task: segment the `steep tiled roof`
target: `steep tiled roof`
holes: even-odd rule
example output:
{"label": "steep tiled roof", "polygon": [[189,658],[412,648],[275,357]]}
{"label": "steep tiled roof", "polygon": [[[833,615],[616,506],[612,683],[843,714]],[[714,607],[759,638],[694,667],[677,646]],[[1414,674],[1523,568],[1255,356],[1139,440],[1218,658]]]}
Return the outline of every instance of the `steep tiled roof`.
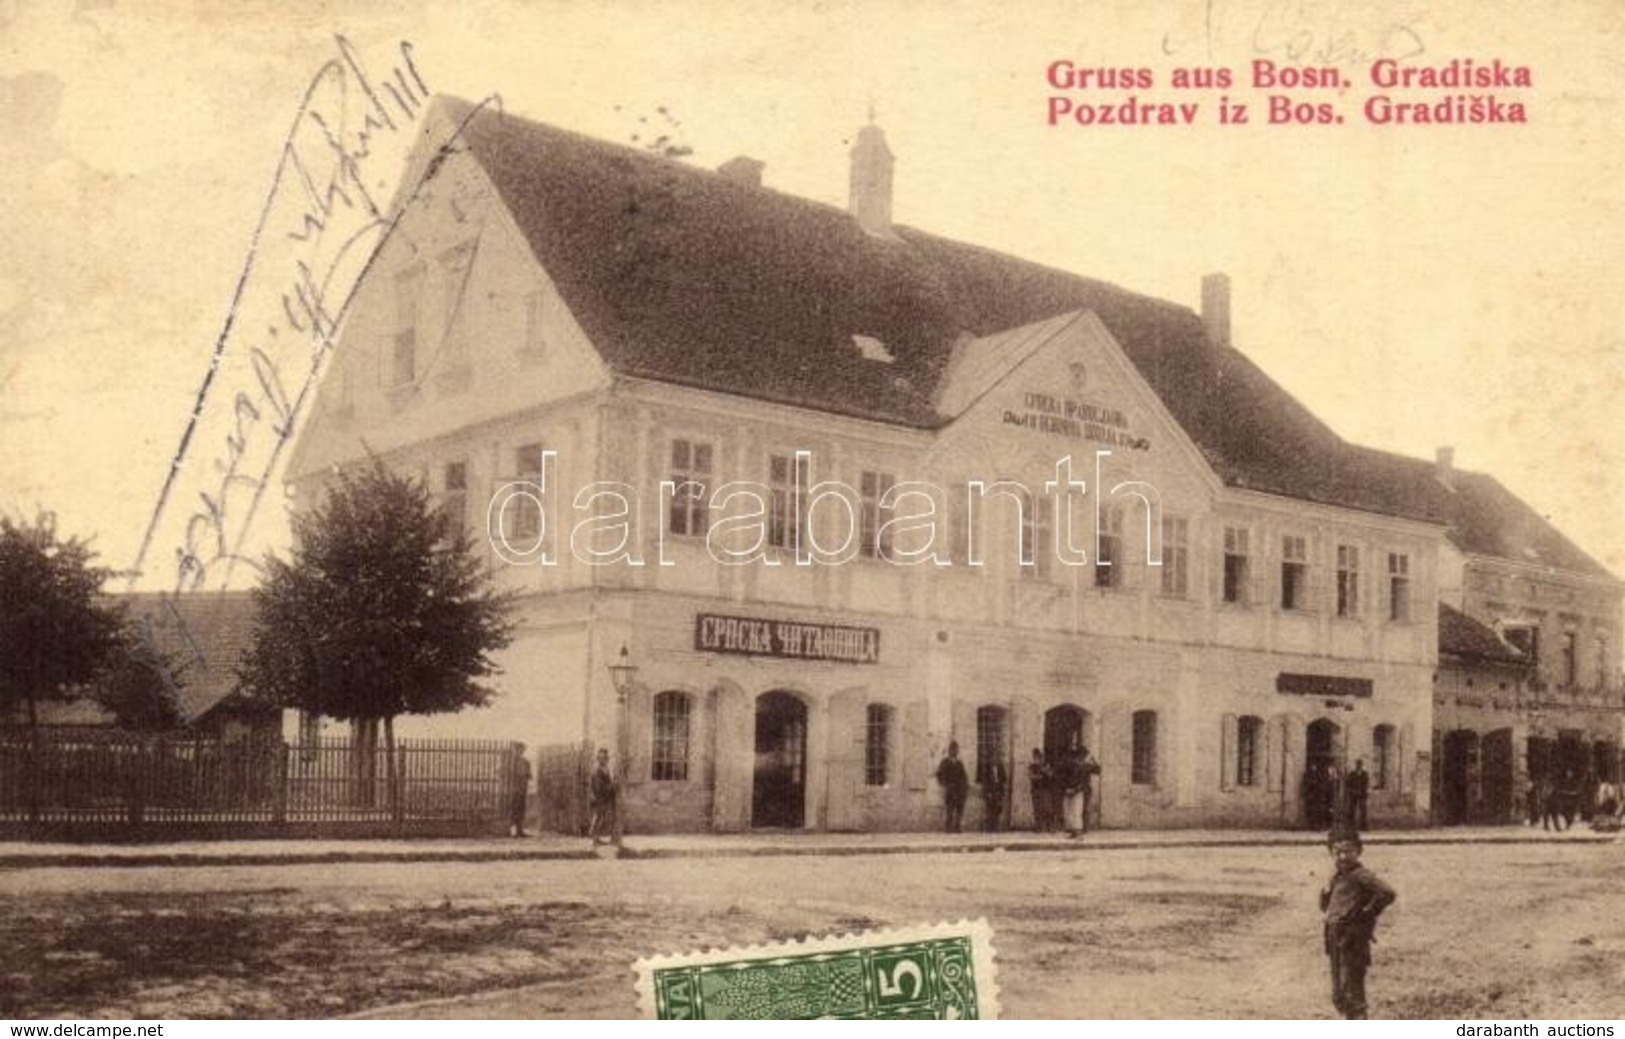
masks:
{"label": "steep tiled roof", "polygon": [[236,671],[252,644],[255,614],[250,592],[197,592],[180,594],[136,594],[122,597],[131,621],[150,633],[158,648],[172,659],[179,679],[183,722],[194,722],[237,692]]}
{"label": "steep tiled roof", "polygon": [[1521,652],[1501,639],[1494,630],[1443,602],[1439,606],[1439,648],[1441,653],[1463,658],[1514,665],[1530,663]]}
{"label": "steep tiled roof", "polygon": [[[1526,543],[1556,566],[1598,573],[1602,569],[1540,520],[1528,528],[1515,513],[1534,514],[1487,477],[1465,477],[1457,494],[1435,481],[1431,463],[1348,445],[1237,350],[1212,345],[1193,311],[1100,282],[904,227],[888,238],[867,234],[845,211],[726,178],[704,170],[493,111],[473,112],[467,102],[442,100],[449,118],[465,123],[464,138],[606,364],[619,373],[919,428],[935,428],[947,421],[931,404],[956,340],[981,337],[1079,310],[1095,312],[1222,481],[1261,492],[1453,525],[1466,549],[1522,558]],[[890,363],[863,358],[853,336],[878,339],[895,359]]]}

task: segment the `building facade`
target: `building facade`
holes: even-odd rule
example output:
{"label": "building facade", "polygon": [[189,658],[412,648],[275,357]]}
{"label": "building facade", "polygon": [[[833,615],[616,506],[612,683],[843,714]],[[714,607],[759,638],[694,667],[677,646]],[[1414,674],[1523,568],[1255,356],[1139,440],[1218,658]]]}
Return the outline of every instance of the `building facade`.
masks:
{"label": "building facade", "polygon": [[936,763],[956,741],[974,782],[966,825],[980,822],[989,763],[1002,761],[1012,776],[1007,822],[1031,823],[1030,755],[1085,744],[1102,763],[1094,810],[1104,826],[1292,826],[1324,822],[1330,780],[1359,757],[1373,774],[1372,822],[1417,825],[1430,819],[1440,583],[1449,527],[1427,464],[1346,445],[1230,345],[1228,282],[1209,279],[1201,313],[891,224],[892,156],[876,126],[856,138],[848,211],[785,196],[761,185],[761,163],[735,159],[716,174],[453,102],[439,102],[426,123],[427,142],[408,183],[401,221],[363,281],[289,470],[295,501],[315,501],[331,471],[376,457],[417,475],[483,539],[496,581],[520,594],[519,626],[493,708],[421,722],[437,733],[514,737],[540,748],[545,800],[578,793],[580,761],[601,746],[617,761],[627,828],[635,830],[928,829],[942,823]]}

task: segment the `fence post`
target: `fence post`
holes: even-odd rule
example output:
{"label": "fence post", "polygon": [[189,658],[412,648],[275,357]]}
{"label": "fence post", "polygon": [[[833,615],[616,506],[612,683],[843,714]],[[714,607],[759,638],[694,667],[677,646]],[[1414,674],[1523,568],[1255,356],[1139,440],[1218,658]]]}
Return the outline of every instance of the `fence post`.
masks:
{"label": "fence post", "polygon": [[392,817],[398,831],[404,827],[405,799],[404,793],[405,781],[406,747],[397,743],[393,748],[393,781],[390,785]]}
{"label": "fence post", "polygon": [[275,790],[273,796],[273,808],[272,823],[277,826],[284,826],[287,821],[287,813],[290,794],[290,749],[286,742],[278,741],[275,773]]}

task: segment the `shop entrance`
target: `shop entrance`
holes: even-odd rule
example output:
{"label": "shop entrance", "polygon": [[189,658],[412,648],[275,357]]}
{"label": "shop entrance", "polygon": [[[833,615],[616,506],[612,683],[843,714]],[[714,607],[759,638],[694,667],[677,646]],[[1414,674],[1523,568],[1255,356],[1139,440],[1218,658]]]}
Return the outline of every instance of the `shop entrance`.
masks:
{"label": "shop entrance", "polygon": [[1445,735],[1443,743],[1443,760],[1441,768],[1441,800],[1439,821],[1445,825],[1459,825],[1474,821],[1477,779],[1480,769],[1480,750],[1478,733],[1469,730],[1454,730]]}
{"label": "shop entrance", "polygon": [[752,808],[752,826],[760,828],[802,828],[805,823],[805,804],[807,707],[798,697],[783,691],[771,691],[757,698],[755,722],[755,761]]}
{"label": "shop entrance", "polygon": [[1303,803],[1302,818],[1305,826],[1311,829],[1328,829],[1333,824],[1341,764],[1340,727],[1328,719],[1320,719],[1310,724],[1306,729],[1305,768],[1301,790]]}

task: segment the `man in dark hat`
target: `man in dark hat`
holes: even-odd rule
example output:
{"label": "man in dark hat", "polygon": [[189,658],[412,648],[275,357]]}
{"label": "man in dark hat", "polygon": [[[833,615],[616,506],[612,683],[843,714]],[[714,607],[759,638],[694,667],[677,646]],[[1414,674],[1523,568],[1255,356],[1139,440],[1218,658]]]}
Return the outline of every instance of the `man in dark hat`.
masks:
{"label": "man in dark hat", "polygon": [[963,813],[968,794],[969,780],[965,767],[959,756],[958,742],[949,742],[947,756],[940,762],[936,777],[943,789],[945,808],[945,831],[951,833],[961,832]]}
{"label": "man in dark hat", "polygon": [[1395,891],[1360,863],[1362,844],[1358,833],[1351,830],[1334,830],[1329,837],[1329,847],[1335,863],[1335,873],[1320,894],[1320,907],[1324,913],[1324,942],[1330,965],[1334,1006],[1349,1019],[1365,1019],[1367,1015],[1365,980],[1371,957],[1370,950],[1378,917],[1396,898]]}

